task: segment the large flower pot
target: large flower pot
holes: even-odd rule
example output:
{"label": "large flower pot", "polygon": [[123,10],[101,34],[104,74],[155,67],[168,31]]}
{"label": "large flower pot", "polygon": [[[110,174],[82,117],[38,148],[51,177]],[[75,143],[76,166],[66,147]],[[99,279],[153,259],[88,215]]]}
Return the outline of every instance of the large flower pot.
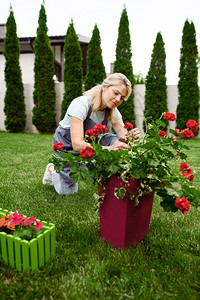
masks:
{"label": "large flower pot", "polygon": [[[143,239],[148,233],[151,215],[154,196],[154,192],[140,196],[138,199],[140,203],[136,206],[134,200],[130,199],[130,192],[136,194],[137,194],[137,189],[139,186],[139,180],[134,180],[131,178],[128,179],[129,184],[124,186],[122,179],[114,175],[108,179],[107,184],[106,190],[99,189],[99,194],[102,195],[102,193],[105,195],[99,209],[100,219],[100,224],[101,238],[116,248],[120,248],[122,249],[129,246],[133,247]],[[120,188],[123,187],[126,189],[126,194],[122,200],[118,199],[114,194],[115,188]]]}
{"label": "large flower pot", "polygon": [[[55,224],[49,223],[42,221],[43,225],[42,229],[42,233],[35,238],[29,241],[18,238],[4,232],[0,232],[0,258],[3,262],[11,267],[16,269],[20,271],[35,270],[45,265],[49,260],[49,259],[55,255]],[[2,218],[4,214],[10,214],[10,212],[6,210],[0,209],[0,218]]]}

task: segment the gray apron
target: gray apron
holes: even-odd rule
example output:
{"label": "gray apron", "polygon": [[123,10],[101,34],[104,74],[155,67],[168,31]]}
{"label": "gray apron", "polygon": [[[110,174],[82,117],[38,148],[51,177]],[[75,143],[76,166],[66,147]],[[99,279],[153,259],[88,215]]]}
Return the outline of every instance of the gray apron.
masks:
{"label": "gray apron", "polygon": [[[58,143],[58,142],[63,144],[63,150],[61,151],[68,153],[68,152],[73,154],[74,155],[80,155],[80,153],[73,150],[72,145],[70,131],[70,129],[65,129],[63,128],[59,125],[56,130],[53,139],[53,144]],[[100,145],[105,146],[109,146],[113,144],[118,140],[118,136],[115,134],[109,133],[105,133],[107,134],[101,134],[101,136]],[[70,186],[74,184],[74,180],[69,176],[70,172],[70,165],[65,165],[64,170],[59,172],[59,174],[62,178],[66,184],[66,186]],[[91,106],[88,112],[88,113],[88,114],[84,122],[84,132],[87,130],[92,129],[96,124],[90,117],[92,110]],[[107,125],[108,123],[107,117],[105,116],[104,120],[100,123],[103,125]],[[59,158],[61,158],[58,153],[54,150],[54,155]]]}

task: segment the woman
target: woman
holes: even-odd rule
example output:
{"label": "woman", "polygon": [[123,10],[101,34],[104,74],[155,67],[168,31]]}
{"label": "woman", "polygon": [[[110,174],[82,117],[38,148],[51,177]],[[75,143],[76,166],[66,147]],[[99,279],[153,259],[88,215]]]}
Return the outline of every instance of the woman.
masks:
{"label": "woman", "polygon": [[[138,139],[141,135],[139,130],[135,128],[128,132],[124,129],[124,125],[121,114],[117,108],[122,102],[127,100],[131,93],[131,84],[125,75],[119,73],[115,73],[110,75],[100,84],[85,92],[84,95],[77,98],[72,101],[68,108],[64,118],[59,124],[58,128],[56,129],[53,141],[54,144],[58,142],[63,143],[63,151],[72,153],[75,155],[79,155],[80,150],[91,145],[83,140],[85,131],[93,128],[95,124],[101,124],[105,125],[109,128],[113,127],[116,134],[107,133],[102,136],[100,143],[104,149],[113,150],[117,150],[123,148],[127,148],[127,144],[120,141],[119,138],[125,138],[129,135],[134,134]],[[43,184],[53,184],[58,194],[62,194],[67,195],[72,194],[78,191],[78,186],[69,175],[70,171],[70,165],[65,166],[64,170],[57,173],[55,172],[53,164],[48,164],[43,179]],[[57,152],[53,153],[58,156]]]}

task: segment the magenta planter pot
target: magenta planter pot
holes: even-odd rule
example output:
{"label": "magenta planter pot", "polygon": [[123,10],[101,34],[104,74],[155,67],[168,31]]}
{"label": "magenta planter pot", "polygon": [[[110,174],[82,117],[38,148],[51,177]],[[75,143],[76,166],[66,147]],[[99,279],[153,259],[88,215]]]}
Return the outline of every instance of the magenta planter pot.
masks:
{"label": "magenta planter pot", "polygon": [[[137,189],[139,185],[139,180],[133,180],[132,178],[128,178],[129,184],[126,188],[122,180],[122,179],[114,175],[108,179],[107,184],[107,189],[103,191],[105,195],[104,199],[100,206],[99,212],[100,216],[100,224],[101,238],[116,248],[123,249],[126,247],[132,246],[133,247],[137,245],[148,233],[151,215],[154,196],[154,192],[150,193],[150,194],[139,197],[139,204],[135,207],[135,201],[130,199],[129,192],[137,194]],[[127,190],[123,200],[118,199],[114,194],[115,188],[119,188],[123,187]],[[101,193],[99,188],[100,195]]]}

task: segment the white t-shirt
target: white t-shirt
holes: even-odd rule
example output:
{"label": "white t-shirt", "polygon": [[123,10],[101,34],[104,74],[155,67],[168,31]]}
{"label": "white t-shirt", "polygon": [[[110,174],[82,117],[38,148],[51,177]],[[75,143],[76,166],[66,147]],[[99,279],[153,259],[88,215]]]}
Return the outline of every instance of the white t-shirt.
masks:
{"label": "white t-shirt", "polygon": [[[87,117],[88,113],[92,100],[92,98],[87,96],[81,96],[79,97],[74,99],[69,106],[65,115],[64,119],[59,122],[62,128],[66,129],[70,129],[70,119],[71,117],[75,117],[83,121],[84,122]],[[90,117],[94,122],[98,124],[102,122],[104,120],[105,116],[105,111],[97,111],[91,113]],[[114,121],[116,121],[121,118],[123,117],[117,108],[114,108],[114,113],[113,117]]]}

